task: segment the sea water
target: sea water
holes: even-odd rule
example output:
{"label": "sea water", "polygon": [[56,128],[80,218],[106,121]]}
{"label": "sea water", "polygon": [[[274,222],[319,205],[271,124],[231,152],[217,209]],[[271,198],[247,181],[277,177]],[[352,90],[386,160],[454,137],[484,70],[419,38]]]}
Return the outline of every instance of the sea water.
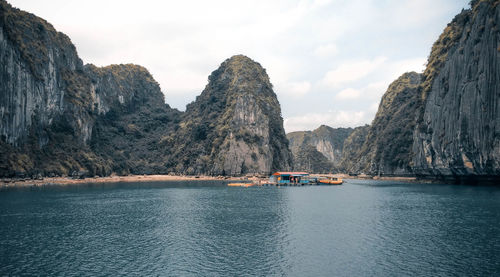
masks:
{"label": "sea water", "polygon": [[227,187],[226,183],[213,181],[100,184],[0,190],[0,275],[81,276],[359,276],[500,276],[500,187],[491,187],[404,183],[381,181],[348,180],[340,186],[270,187]]}

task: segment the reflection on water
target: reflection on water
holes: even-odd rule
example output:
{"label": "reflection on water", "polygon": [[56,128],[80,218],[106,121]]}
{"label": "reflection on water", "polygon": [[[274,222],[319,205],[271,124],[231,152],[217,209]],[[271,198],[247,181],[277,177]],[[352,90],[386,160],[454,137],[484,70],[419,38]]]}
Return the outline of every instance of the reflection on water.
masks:
{"label": "reflection on water", "polygon": [[241,188],[226,187],[224,182],[169,182],[76,186],[0,191],[0,275],[163,275],[184,276],[188,275],[328,276],[447,275],[492,276],[500,274],[500,189],[492,187],[476,187],[365,181],[349,181],[342,186]]}

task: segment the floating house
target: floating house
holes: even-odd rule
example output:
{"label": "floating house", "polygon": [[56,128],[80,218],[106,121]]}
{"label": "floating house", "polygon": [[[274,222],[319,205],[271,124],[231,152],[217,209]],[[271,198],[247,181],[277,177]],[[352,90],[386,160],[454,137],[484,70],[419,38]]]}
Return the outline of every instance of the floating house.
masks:
{"label": "floating house", "polygon": [[308,173],[306,172],[275,172],[275,173],[271,175],[269,180],[271,184],[282,185],[305,185],[313,183],[317,182],[316,181],[315,179],[310,178]]}

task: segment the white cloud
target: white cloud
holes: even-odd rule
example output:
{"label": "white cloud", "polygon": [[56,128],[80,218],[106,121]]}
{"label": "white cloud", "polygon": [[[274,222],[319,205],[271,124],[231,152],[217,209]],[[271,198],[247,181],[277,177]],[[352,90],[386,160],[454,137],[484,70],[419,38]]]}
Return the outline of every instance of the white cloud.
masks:
{"label": "white cloud", "polygon": [[323,7],[331,3],[333,1],[331,0],[314,0],[313,5],[312,3],[312,8],[314,9]]}
{"label": "white cloud", "polygon": [[[414,58],[412,59],[408,59],[392,61],[386,60],[382,62],[372,62],[366,70],[358,74],[358,78],[356,83],[362,84],[368,81],[364,79],[373,79],[373,75],[377,75],[376,78],[380,81],[372,82],[360,87],[351,87],[343,89],[335,95],[335,100],[354,100],[363,98],[364,99],[380,99],[387,89],[390,84],[404,73],[410,71],[423,72],[425,59],[423,58]],[[377,67],[374,67],[375,63]]]}
{"label": "white cloud", "polygon": [[338,54],[338,48],[335,44],[331,43],[330,44],[322,45],[321,45],[314,50],[314,55],[322,58],[334,56]]}
{"label": "white cloud", "polygon": [[304,130],[312,130],[318,127],[323,124],[333,127],[340,127],[359,126],[364,124],[371,120],[366,117],[366,113],[363,111],[344,111],[330,111],[323,113],[310,113],[299,116],[291,117],[284,119],[284,127],[287,133],[290,132]]}
{"label": "white cloud", "polygon": [[356,99],[360,97],[361,96],[361,92],[358,90],[352,88],[348,88],[341,91],[337,94],[336,94],[335,98],[340,99]]}
{"label": "white cloud", "polygon": [[358,89],[350,88],[344,89],[335,95],[335,99],[340,100],[354,100],[362,98],[365,99],[378,99],[384,94],[387,89],[389,83],[384,81],[385,82],[376,82],[368,84],[368,85]]}
{"label": "white cloud", "polygon": [[384,81],[371,83],[361,89],[363,97],[366,99],[380,99],[380,98],[386,91],[389,85],[393,80],[389,81]]}
{"label": "white cloud", "polygon": [[426,58],[421,57],[419,58],[414,58],[399,60],[397,60],[387,65],[387,68],[385,69],[391,76],[392,80],[394,80],[406,72],[414,71],[418,73],[422,73],[425,68],[425,64],[427,60]]}
{"label": "white cloud", "polygon": [[284,58],[279,56],[269,56],[265,56],[257,57],[250,57],[257,60],[266,70],[268,74],[273,85],[278,86],[281,84],[284,84],[292,82],[290,79],[296,74],[297,70],[295,69],[300,67],[300,64],[299,64],[293,60]]}
{"label": "white cloud", "polygon": [[294,82],[283,84],[276,88],[276,92],[279,94],[290,96],[297,98],[299,98],[307,94],[311,89],[311,83],[306,81],[301,81],[303,82]]}
{"label": "white cloud", "polygon": [[[383,94],[390,83],[404,72],[412,70],[421,71],[433,42],[446,25],[461,8],[467,5],[470,0],[412,0],[390,1],[357,0],[345,1],[319,0],[221,0],[205,1],[199,0],[167,1],[145,0],[140,2],[129,0],[53,0],[49,1],[29,0],[8,0],[12,5],[42,17],[54,25],[57,30],[65,33],[70,37],[83,61],[102,66],[113,63],[135,63],[146,67],[160,84],[168,102],[172,98],[176,107],[181,109],[206,87],[208,75],[226,59],[235,54],[247,55],[265,67],[280,99],[284,113],[293,116],[301,115],[305,111],[295,109],[297,102],[320,114],[326,112],[333,105],[342,105],[338,109],[368,111],[372,103]],[[339,98],[332,104],[332,93],[338,93],[347,88],[358,91],[345,99]]]}
{"label": "white cloud", "polygon": [[[403,1],[397,1],[393,3],[393,10],[395,11],[389,14],[390,18],[389,22],[398,22],[401,27],[406,26],[417,26],[422,24],[422,22],[427,22],[436,17],[438,17],[449,10],[449,5],[446,1],[426,0],[413,1],[411,0],[405,0]],[[468,7],[467,1],[461,5],[463,9]]]}
{"label": "white cloud", "polygon": [[186,91],[196,91],[199,95],[204,88],[207,83],[208,83],[206,74],[191,71],[177,70],[170,71],[164,71],[156,79],[162,84],[167,84],[169,90],[165,92],[168,94],[182,94]]}
{"label": "white cloud", "polygon": [[370,105],[369,110],[371,112],[376,113],[378,110],[378,106],[379,108],[380,101],[376,101],[378,102],[374,102]]}
{"label": "white cloud", "polygon": [[352,61],[346,62],[337,67],[336,69],[328,71],[323,79],[323,83],[329,87],[336,88],[342,85],[347,84],[360,79],[370,74],[371,73],[384,63],[388,59],[385,57],[378,57],[372,60]]}

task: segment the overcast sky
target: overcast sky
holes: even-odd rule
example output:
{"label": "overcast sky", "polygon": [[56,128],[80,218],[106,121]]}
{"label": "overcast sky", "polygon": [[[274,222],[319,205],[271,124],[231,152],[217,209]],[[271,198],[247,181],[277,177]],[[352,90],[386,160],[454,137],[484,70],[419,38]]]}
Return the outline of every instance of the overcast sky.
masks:
{"label": "overcast sky", "polygon": [[335,127],[356,127],[372,121],[381,97],[391,82],[406,71],[422,72],[432,44],[452,18],[464,8],[468,8],[468,0],[314,0],[309,1],[283,0],[210,0],[144,1],[118,0],[9,0],[12,5],[44,18],[70,37],[83,61],[100,66],[123,63],[135,63],[146,67],[160,84],[169,105],[182,110],[204,89],[209,75],[226,59],[236,54],[244,54],[258,62],[267,70],[281,105],[286,131],[311,130],[323,124]]}

